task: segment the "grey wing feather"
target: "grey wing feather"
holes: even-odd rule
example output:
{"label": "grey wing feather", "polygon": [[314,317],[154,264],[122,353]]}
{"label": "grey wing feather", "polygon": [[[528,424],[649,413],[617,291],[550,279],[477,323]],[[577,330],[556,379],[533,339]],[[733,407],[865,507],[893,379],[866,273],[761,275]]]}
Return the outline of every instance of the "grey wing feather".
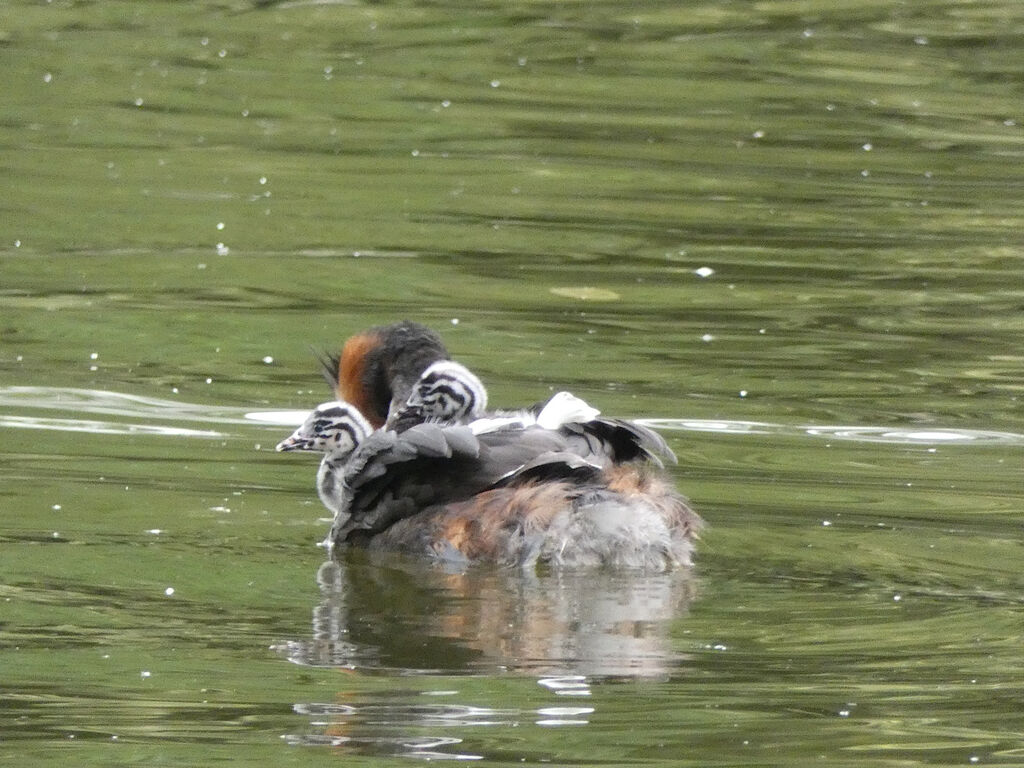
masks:
{"label": "grey wing feather", "polygon": [[402,446],[402,454],[410,460],[415,457],[422,456],[438,458],[447,458],[452,455],[451,448],[442,429],[433,424],[418,424],[401,433],[398,444]]}

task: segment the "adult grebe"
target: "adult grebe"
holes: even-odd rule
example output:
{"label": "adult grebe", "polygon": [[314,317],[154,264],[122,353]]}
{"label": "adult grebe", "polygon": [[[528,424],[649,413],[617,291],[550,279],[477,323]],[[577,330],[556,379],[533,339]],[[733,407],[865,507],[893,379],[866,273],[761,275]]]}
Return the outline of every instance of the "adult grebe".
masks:
{"label": "adult grebe", "polygon": [[[703,522],[660,471],[659,454],[675,459],[659,435],[632,422],[600,417],[597,411],[568,393],[560,393],[536,411],[480,418],[487,392],[473,374],[457,363],[426,367],[399,404],[393,387],[389,405],[396,428],[368,431],[357,410],[347,403],[329,403],[319,407],[293,435],[278,446],[278,450],[312,450],[325,453],[318,474],[318,494],[335,516],[329,542],[335,546],[351,543],[377,548],[424,553],[449,561],[489,560],[526,567],[540,563],[570,567],[605,565],[653,570],[691,564],[694,542]],[[361,402],[374,402],[373,394],[359,394]]]}

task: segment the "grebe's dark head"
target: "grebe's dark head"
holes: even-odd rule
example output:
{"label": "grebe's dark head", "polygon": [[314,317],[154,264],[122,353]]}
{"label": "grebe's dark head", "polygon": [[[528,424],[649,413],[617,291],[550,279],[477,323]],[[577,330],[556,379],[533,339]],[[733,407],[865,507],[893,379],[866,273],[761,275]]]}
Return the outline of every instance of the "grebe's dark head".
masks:
{"label": "grebe's dark head", "polygon": [[411,321],[403,321],[389,325],[374,327],[350,337],[346,342],[339,356],[328,356],[322,361],[325,375],[340,399],[356,406],[374,428],[382,426],[392,411],[396,410],[406,402],[414,386],[426,368],[435,362],[449,359],[449,355],[439,335],[425,326]]}
{"label": "grebe's dark head", "polygon": [[295,451],[306,451],[327,454],[336,459],[346,459],[374,429],[356,408],[345,402],[334,401],[322,404],[315,409],[295,432],[276,446],[278,452]]}

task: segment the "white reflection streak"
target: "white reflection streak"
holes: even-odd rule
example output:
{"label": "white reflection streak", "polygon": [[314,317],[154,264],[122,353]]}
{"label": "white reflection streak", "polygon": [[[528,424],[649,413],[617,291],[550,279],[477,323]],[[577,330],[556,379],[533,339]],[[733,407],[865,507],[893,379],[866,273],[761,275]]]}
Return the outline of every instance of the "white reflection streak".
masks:
{"label": "white reflection streak", "polygon": [[209,430],[196,430],[178,427],[142,424],[127,424],[112,422],[99,421],[0,415],[0,427],[49,430],[69,432],[80,432],[96,434],[183,436],[210,439],[224,437],[222,433]]}
{"label": "white reflection streak", "polygon": [[24,409],[56,410],[162,420],[183,420],[235,424],[250,423],[242,409],[206,405],[99,390],[51,387],[17,386],[0,388],[0,406]]}
{"label": "white reflection streak", "polygon": [[653,429],[687,431],[698,431],[723,433],[766,434],[776,431],[782,426],[768,423],[745,421],[710,420],[668,418],[638,418],[636,422]]}
{"label": "white reflection streak", "polygon": [[537,714],[544,717],[535,721],[536,725],[543,726],[588,725],[590,720],[580,718],[583,716],[593,714],[596,710],[592,707],[542,707],[537,710]]}
{"label": "white reflection streak", "polygon": [[1024,445],[1024,435],[1010,432],[933,427],[922,429],[894,427],[839,425],[788,425],[759,422],[719,420],[701,420],[662,418],[642,418],[635,421],[653,429],[667,431],[710,432],[724,434],[771,434],[783,436],[803,436],[839,440],[910,445],[935,444],[955,445],[1004,444]]}
{"label": "white reflection streak", "polygon": [[562,676],[542,678],[538,680],[538,684],[552,691],[558,695],[583,696],[590,696],[591,692],[589,684],[586,677],[581,675],[568,675]]}

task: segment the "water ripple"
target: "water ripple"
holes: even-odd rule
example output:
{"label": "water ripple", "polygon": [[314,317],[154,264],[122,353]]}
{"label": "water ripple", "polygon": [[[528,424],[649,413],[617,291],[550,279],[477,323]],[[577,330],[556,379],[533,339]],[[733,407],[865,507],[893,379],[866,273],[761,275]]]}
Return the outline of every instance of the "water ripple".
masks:
{"label": "water ripple", "polygon": [[[63,418],[30,416],[20,413],[0,415],[0,427],[27,428],[111,434],[139,434],[207,438],[225,437],[222,432],[150,423],[167,421],[295,427],[309,414],[306,410],[272,410],[248,411],[243,408],[207,405],[100,390],[51,387],[17,386],[0,388],[0,408],[15,410],[60,410],[66,414]],[[657,430],[793,437],[807,437],[837,440],[910,445],[1024,445],[1024,435],[1010,432],[939,427],[922,428],[860,425],[790,425],[742,420],[666,418],[644,418],[636,421]],[[140,420],[135,423],[68,418],[68,414],[100,414]]]}
{"label": "water ripple", "polygon": [[96,434],[145,435],[178,436],[210,439],[224,437],[223,433],[210,430],[197,430],[165,425],[120,423],[107,421],[51,418],[39,418],[23,416],[0,415],[0,427],[36,429],[71,432],[84,432]]}
{"label": "water ripple", "polygon": [[792,436],[806,436],[838,440],[911,445],[955,444],[990,445],[1024,445],[1024,435],[1009,432],[935,427],[924,429],[872,426],[840,425],[789,425],[742,421],[652,418],[636,420],[656,430],[710,432],[726,434],[750,434]]}
{"label": "water ripple", "polygon": [[[181,425],[181,423],[246,424],[257,422],[288,425],[301,422],[306,412],[291,412],[291,417],[281,416],[285,421],[275,421],[271,418],[249,418],[244,409],[206,405],[100,390],[54,387],[15,386],[0,388],[0,408],[12,412],[0,413],[0,427],[125,435],[152,435],[199,438],[224,438],[228,433],[211,429],[199,429]],[[74,417],[87,414],[109,416],[133,421],[104,420]],[[29,415],[26,411],[61,411],[61,417]]]}

